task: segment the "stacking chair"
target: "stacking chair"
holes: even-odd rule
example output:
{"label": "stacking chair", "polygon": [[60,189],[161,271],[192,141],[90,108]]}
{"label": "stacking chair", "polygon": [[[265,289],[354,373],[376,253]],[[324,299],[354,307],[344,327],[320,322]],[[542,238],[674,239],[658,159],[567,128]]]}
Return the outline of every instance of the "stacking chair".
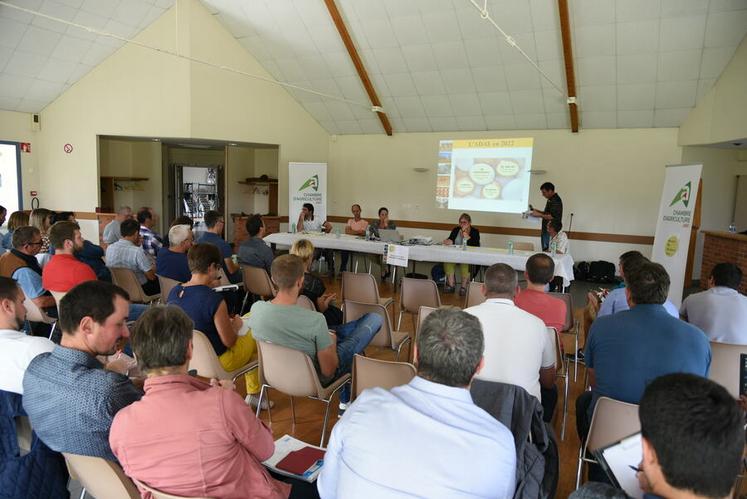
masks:
{"label": "stacking chair", "polygon": [[276,293],[275,288],[266,270],[263,268],[248,266],[242,266],[243,283],[246,291],[255,295],[259,296],[263,299],[272,298]]}
{"label": "stacking chair", "polygon": [[736,367],[741,365],[740,354],[747,354],[747,345],[741,345],[713,342],[711,342],[711,363],[708,378],[724,386],[731,395],[737,399],[739,398],[740,386],[739,369]]}
{"label": "stacking chair", "polygon": [[146,491],[150,493],[153,499],[213,499],[215,498],[190,496],[190,497],[183,496],[179,496],[165,493],[151,487],[133,478],[132,481],[141,489]]}
{"label": "stacking chair", "polygon": [[640,431],[640,422],[638,416],[638,405],[619,401],[606,397],[600,397],[597,401],[592,417],[586,442],[581,445],[579,449],[577,468],[576,489],[580,486],[584,463],[596,463],[597,461],[591,457],[592,451],[604,447]]}
{"label": "stacking chair", "polygon": [[441,306],[440,296],[435,281],[427,279],[419,279],[403,277],[401,284],[399,305],[400,309],[397,325],[397,330],[400,330],[402,318],[405,312],[412,314],[413,324],[415,326],[416,316],[420,306],[427,306],[437,308]]}
{"label": "stacking chair", "polygon": [[352,301],[368,304],[378,304],[388,308],[393,305],[393,301],[392,297],[380,298],[378,285],[374,277],[370,274],[347,272],[342,272],[342,278],[341,293],[343,302]]}
{"label": "stacking chair", "polygon": [[257,417],[268,389],[273,388],[291,397],[292,422],[295,426],[295,411],[293,400],[294,396],[305,397],[324,402],[326,406],[319,447],[323,447],[328,420],[330,404],[333,397],[351,378],[351,374],[346,374],[337,379],[326,388],[322,386],[312,359],[302,351],[260,340],[257,343],[259,355],[260,376],[262,385],[257,410]]}
{"label": "stacking chair", "polygon": [[171,290],[179,284],[179,281],[159,275],[157,274],[161,292],[161,303],[166,304],[168,300]]}
{"label": "stacking chair", "polygon": [[59,312],[59,309],[60,303],[62,299],[67,294],[66,292],[54,291],[50,291],[55,300],[58,310]]}
{"label": "stacking chair", "polygon": [[77,478],[84,488],[84,492],[81,497],[87,493],[97,498],[116,499],[140,499],[140,494],[136,486],[125,474],[118,464],[99,457],[95,457],[63,453],[71,474]]}
{"label": "stacking chair", "polygon": [[566,306],[566,315],[562,330],[559,332],[562,334],[569,335],[574,338],[573,354],[566,354],[574,359],[574,372],[573,381],[577,382],[578,360],[579,324],[574,315],[573,301],[571,293],[559,293],[553,292],[548,294],[565,302]]}
{"label": "stacking chair", "polygon": [[465,309],[482,303],[486,300],[482,292],[481,287],[482,283],[475,281],[469,281],[465,301]]}
{"label": "stacking chair", "polygon": [[239,378],[249,372],[258,367],[258,361],[254,359],[236,371],[228,372],[223,368],[214,349],[205,334],[197,330],[193,330],[193,354],[189,364],[189,370],[196,370],[199,375],[207,378],[224,379],[229,379],[235,382]]}
{"label": "stacking chair", "polygon": [[[422,325],[425,319],[429,314],[437,309],[437,308],[425,306],[421,306],[418,311],[417,324],[415,330],[415,334],[413,340],[413,344],[416,344],[419,336]],[[414,362],[414,349],[411,348],[410,362]]]}
{"label": "stacking chair", "polygon": [[316,311],[316,308],[313,302],[306,296],[302,294],[299,294],[296,304],[296,305],[307,309],[312,311]]}
{"label": "stacking chair", "polygon": [[344,322],[346,323],[357,319],[368,313],[377,313],[381,315],[383,319],[381,328],[371,341],[370,345],[375,346],[389,348],[396,352],[395,360],[398,360],[401,350],[405,343],[409,342],[411,338],[407,332],[393,331],[391,321],[383,305],[377,304],[369,304],[346,300],[344,311]]}
{"label": "stacking chair", "polygon": [[555,346],[556,359],[555,363],[556,373],[556,378],[562,378],[564,383],[563,390],[563,410],[561,432],[561,440],[564,440],[568,409],[569,379],[569,372],[568,374],[569,363],[568,359],[563,356],[560,341],[560,337],[558,333],[554,328],[548,327],[547,330],[548,334],[552,336],[551,340]]}
{"label": "stacking chair", "polygon": [[366,357],[356,354],[353,359],[352,374],[352,386],[351,401],[360,395],[364,389],[379,387],[387,389],[406,384],[416,375],[416,369],[414,365],[406,362],[396,362],[374,359]]}
{"label": "stacking chair", "polygon": [[121,287],[129,294],[131,302],[136,303],[151,304],[159,300],[161,295],[160,294],[146,295],[135,274],[131,269],[110,267],[113,283]]}
{"label": "stacking chair", "polygon": [[33,302],[33,300],[24,295],[25,297],[24,304],[27,313],[26,317],[28,321],[35,322],[39,322],[52,325],[56,323],[56,319],[50,317],[41,309]]}

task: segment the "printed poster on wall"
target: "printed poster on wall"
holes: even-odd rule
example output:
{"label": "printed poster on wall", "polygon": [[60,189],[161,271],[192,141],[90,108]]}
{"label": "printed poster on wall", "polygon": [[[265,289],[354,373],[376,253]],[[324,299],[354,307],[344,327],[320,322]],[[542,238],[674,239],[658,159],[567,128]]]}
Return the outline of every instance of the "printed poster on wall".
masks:
{"label": "printed poster on wall", "polygon": [[327,185],[327,163],[303,163],[289,162],[289,223],[296,223],[304,203],[311,203],[314,207],[315,220],[326,221]]}
{"label": "printed poster on wall", "polygon": [[692,223],[696,207],[698,187],[701,175],[702,167],[701,163],[693,165],[667,165],[665,179],[659,212],[652,255],[652,259],[664,266],[668,273],[670,278],[669,300],[678,308],[681,304]]}

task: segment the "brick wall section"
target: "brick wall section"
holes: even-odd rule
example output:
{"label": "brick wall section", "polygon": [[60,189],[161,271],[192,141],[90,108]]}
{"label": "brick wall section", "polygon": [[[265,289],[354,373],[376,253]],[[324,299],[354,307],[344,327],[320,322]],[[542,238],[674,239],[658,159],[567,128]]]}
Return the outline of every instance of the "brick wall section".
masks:
{"label": "brick wall section", "polygon": [[740,287],[740,293],[747,293],[747,236],[742,236],[725,233],[722,235],[718,233],[706,232],[705,236],[701,276],[701,287],[705,288],[712,269],[717,263],[726,262],[736,263],[742,270],[744,274]]}

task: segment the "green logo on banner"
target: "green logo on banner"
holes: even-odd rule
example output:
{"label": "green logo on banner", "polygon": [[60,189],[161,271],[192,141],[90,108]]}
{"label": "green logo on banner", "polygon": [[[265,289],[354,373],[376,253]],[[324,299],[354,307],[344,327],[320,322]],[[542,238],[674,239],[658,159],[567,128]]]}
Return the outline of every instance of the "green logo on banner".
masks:
{"label": "green logo on banner", "polygon": [[689,180],[679,191],[675,196],[671,203],[670,202],[670,207],[681,201],[686,208],[689,203],[691,191],[691,183]]}
{"label": "green logo on banner", "polygon": [[300,187],[298,191],[302,191],[309,187],[313,188],[314,191],[318,191],[319,186],[319,182],[318,175],[314,175],[306,180],[302,186]]}

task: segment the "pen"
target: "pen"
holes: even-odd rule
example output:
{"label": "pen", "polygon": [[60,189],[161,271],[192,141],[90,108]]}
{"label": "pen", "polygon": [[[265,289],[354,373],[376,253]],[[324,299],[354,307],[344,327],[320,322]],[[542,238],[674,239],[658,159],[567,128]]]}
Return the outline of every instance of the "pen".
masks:
{"label": "pen", "polygon": [[637,467],[638,466],[629,465],[629,467],[637,473],[643,471],[642,469]]}

